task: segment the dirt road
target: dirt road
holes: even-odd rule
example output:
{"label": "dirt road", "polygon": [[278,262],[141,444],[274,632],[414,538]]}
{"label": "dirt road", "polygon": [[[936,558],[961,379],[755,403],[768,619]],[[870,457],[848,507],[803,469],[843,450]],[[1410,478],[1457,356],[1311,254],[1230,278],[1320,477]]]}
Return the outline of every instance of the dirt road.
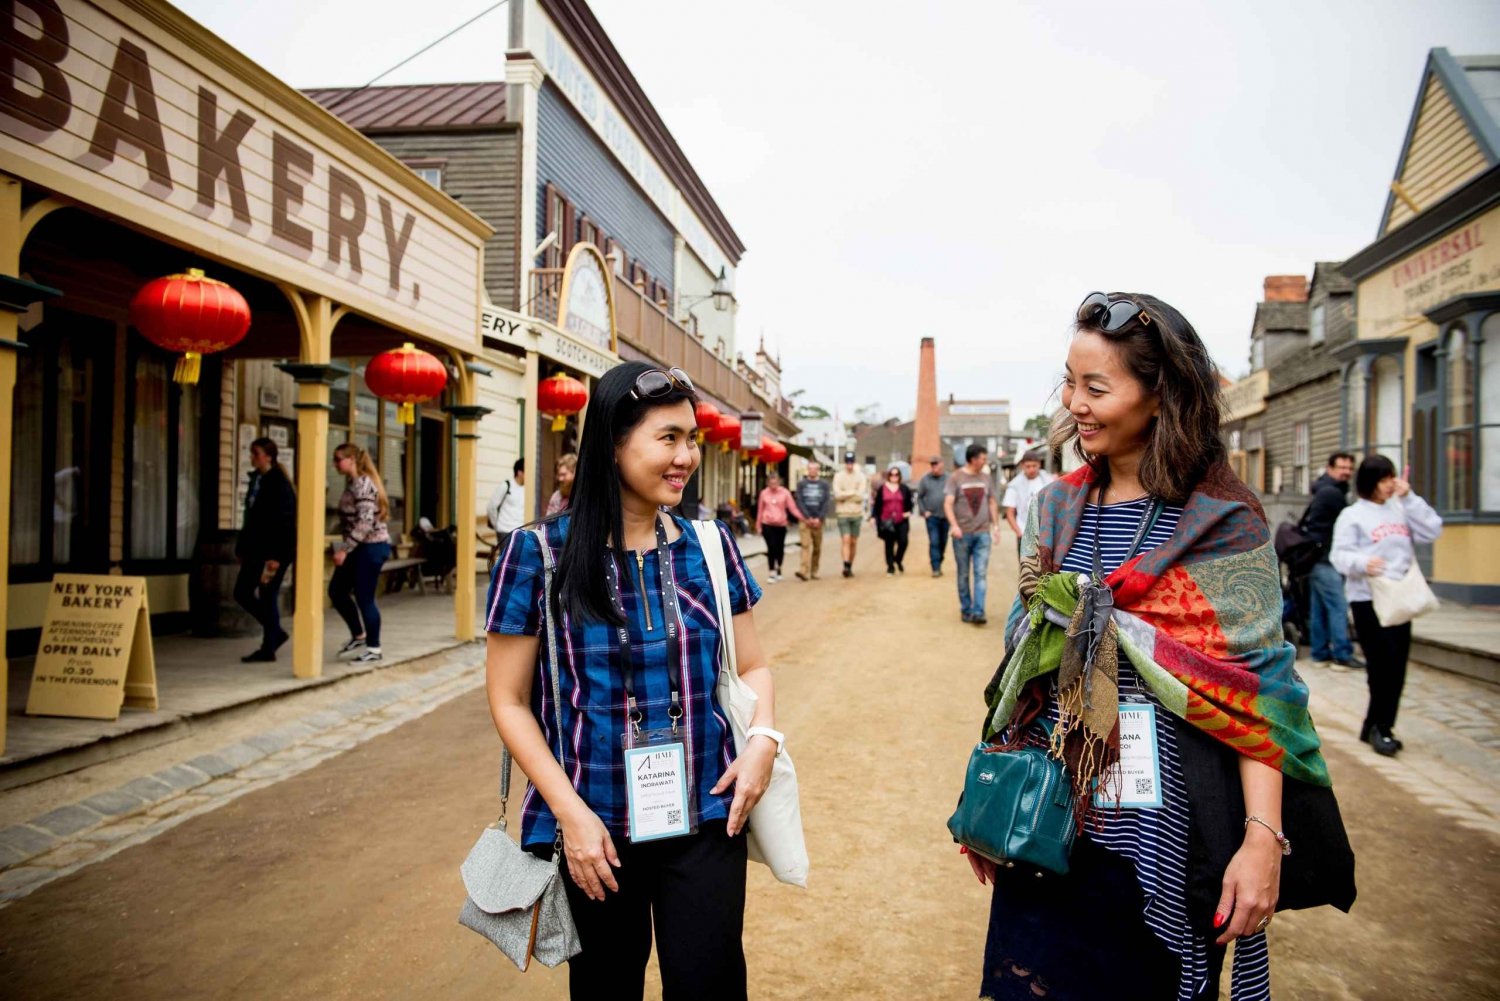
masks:
{"label": "dirt road", "polygon": [[[566,970],[517,973],[487,944],[455,923],[462,895],[456,867],[496,805],[497,745],[481,695],[477,692],[278,785],[243,797],[0,910],[0,979],[7,997],[32,999],[349,998],[565,998]],[[813,872],[809,891],[781,887],[752,865],[746,944],[755,998],[972,998],[977,986],[988,903],[943,828],[982,709],[979,692],[998,658],[1000,622],[1015,576],[1008,539],[997,546],[991,579],[991,625],[979,629],[959,623],[952,574],[931,580],[915,546],[907,575],[890,580],[880,571],[873,538],[867,535],[857,577],[771,586],[757,616],[778,672],[778,715],[797,761]],[[1350,733],[1325,730],[1330,760],[1360,860],[1361,900],[1350,917],[1329,911],[1281,916],[1275,928],[1273,973],[1278,997],[1302,1000],[1494,997],[1500,971],[1494,901],[1500,893],[1495,840],[1435,819],[1369,767]]]}

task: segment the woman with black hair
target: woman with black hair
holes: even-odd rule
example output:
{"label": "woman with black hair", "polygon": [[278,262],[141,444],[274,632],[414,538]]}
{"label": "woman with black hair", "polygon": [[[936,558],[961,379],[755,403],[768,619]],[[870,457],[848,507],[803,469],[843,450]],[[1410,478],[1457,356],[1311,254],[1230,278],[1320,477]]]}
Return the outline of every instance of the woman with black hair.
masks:
{"label": "woman with black hair", "polygon": [[[547,858],[560,842],[569,876],[568,898],[583,950],[570,961],[570,994],[574,999],[641,998],[654,929],[665,998],[746,998],[746,966],[741,942],[746,877],[746,817],[765,791],[783,737],[774,730],[774,688],[750,609],[762,596],[727,529],[716,527],[728,575],[739,674],[759,697],[749,741],[738,758],[724,709],[716,696],[721,637],[709,565],[691,523],[670,514],[701,459],[694,432],[696,392],[684,372],[625,362],[601,378],[588,405],[569,510],[540,524],[556,568],[555,595],[545,594],[546,557],[536,531],[514,532],[494,571],[488,601],[487,691],[497,731],[530,781],[523,809],[521,845]],[[649,813],[640,805],[648,792],[634,784],[641,755],[660,750],[681,766],[670,781],[672,810]],[[562,740],[553,731],[553,683],[559,685]],[[557,664],[537,636],[556,627]]]}
{"label": "woman with black hair", "polygon": [[888,576],[893,576],[898,572],[904,573],[904,558],[909,542],[909,519],[914,504],[912,490],[904,483],[900,465],[890,465],[885,481],[875,486],[872,492],[870,518],[876,523],[877,533],[883,542]]}
{"label": "woman with black hair", "polygon": [[1329,561],[1345,578],[1346,592],[1359,641],[1366,657],[1369,703],[1359,737],[1380,754],[1392,757],[1404,745],[1392,734],[1405,679],[1411,640],[1411,623],[1384,626],[1375,612],[1371,584],[1372,578],[1402,579],[1415,560],[1413,543],[1432,543],[1442,533],[1442,518],[1398,476],[1393,462],[1382,455],[1372,455],[1362,460],[1354,479],[1359,500],[1344,509],[1334,523]]}
{"label": "woman with black hair", "polygon": [[244,521],[234,546],[241,565],[234,589],[235,599],[261,624],[263,636],[260,648],[240,659],[246,663],[275,661],[278,648],[290,638],[280,625],[279,604],[280,587],[295,556],[297,531],[295,491],[284,467],[279,461],[277,444],[269,438],[257,438],[250,445],[251,470],[245,505]]}
{"label": "woman with black hair", "polygon": [[[1257,499],[1227,467],[1220,437],[1218,373],[1197,333],[1178,311],[1152,296],[1092,293],[1078,306],[1052,445],[1072,446],[1083,465],[1034,497],[1023,537],[1019,595],[1007,621],[1005,658],[987,689],[986,752],[1036,746],[1061,763],[1072,794],[1074,835],[1066,874],[1043,872],[968,851],[978,881],[995,886],[980,994],[993,999],[1188,1001],[1217,998],[1226,945],[1235,940],[1232,1001],[1269,999],[1267,929],[1277,908],[1353,902],[1352,863],[1292,649],[1281,637],[1279,578],[1268,525]],[[1318,862],[1311,880],[1291,878],[1304,851]]]}

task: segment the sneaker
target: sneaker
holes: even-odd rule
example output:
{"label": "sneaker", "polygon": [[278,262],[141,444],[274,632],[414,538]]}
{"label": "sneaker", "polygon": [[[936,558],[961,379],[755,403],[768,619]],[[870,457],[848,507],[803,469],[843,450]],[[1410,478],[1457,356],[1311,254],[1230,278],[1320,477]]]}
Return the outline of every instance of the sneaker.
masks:
{"label": "sneaker", "polygon": [[1388,733],[1384,732],[1379,727],[1371,726],[1368,741],[1377,753],[1383,756],[1394,756],[1402,747],[1401,743]]}
{"label": "sneaker", "polygon": [[1351,655],[1351,656],[1336,659],[1333,663],[1336,667],[1345,670],[1365,670],[1367,666],[1365,662]]}
{"label": "sneaker", "polygon": [[276,658],[274,651],[262,648],[240,658],[243,663],[269,662],[274,662]]}
{"label": "sneaker", "polygon": [[887,576],[895,576],[896,570],[893,568],[888,567],[887,572]]}
{"label": "sneaker", "polygon": [[975,625],[982,626],[986,625],[988,620],[983,614],[972,616],[970,621]]}
{"label": "sneaker", "polygon": [[377,647],[365,647],[358,655],[352,658],[352,662],[357,663],[365,663],[378,662],[383,659],[381,648]]}
{"label": "sneaker", "polygon": [[934,570],[930,573],[932,578],[938,578],[942,576],[940,570]]}
{"label": "sneaker", "polygon": [[898,561],[896,565],[898,572],[904,574],[904,566],[902,562]]}
{"label": "sneaker", "polygon": [[795,572],[793,576],[802,581],[806,581],[810,578],[800,570]]}
{"label": "sneaker", "polygon": [[[1376,728],[1371,724],[1367,722],[1362,727],[1359,736],[1359,740],[1366,743],[1371,742],[1372,735],[1376,732]],[[1393,733],[1388,732],[1384,735],[1390,742],[1394,744],[1396,750],[1398,751],[1404,748],[1404,743],[1393,735]]]}
{"label": "sneaker", "polygon": [[341,658],[357,652],[367,646],[365,637],[353,637],[338,649],[337,656]]}
{"label": "sneaker", "polygon": [[970,613],[966,612],[961,612],[961,618],[964,623],[973,623],[973,617]]}

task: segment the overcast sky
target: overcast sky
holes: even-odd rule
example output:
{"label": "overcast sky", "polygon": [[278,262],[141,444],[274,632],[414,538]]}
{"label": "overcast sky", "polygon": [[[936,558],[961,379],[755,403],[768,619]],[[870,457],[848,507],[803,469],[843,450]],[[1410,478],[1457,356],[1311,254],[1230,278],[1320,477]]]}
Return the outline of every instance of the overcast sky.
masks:
{"label": "overcast sky", "polygon": [[[846,416],[873,401],[894,417],[913,412],[919,339],[936,337],[940,394],[1012,400],[1016,425],[1043,406],[1058,381],[1072,309],[1090,289],[1150,291],[1182,309],[1231,376],[1247,371],[1248,335],[1264,275],[1311,272],[1314,260],[1341,260],[1373,240],[1430,46],[1460,54],[1500,53],[1500,5],[1493,0],[1190,3],[1048,2],[847,2],[843,0],[591,0],[593,9],[748,248],[738,281],[740,347],[751,352],[760,333],[783,357],[785,387]],[[490,5],[487,0],[182,0],[180,7],[272,71],[297,86],[360,84]],[[507,18],[503,7],[382,82],[502,80]]]}

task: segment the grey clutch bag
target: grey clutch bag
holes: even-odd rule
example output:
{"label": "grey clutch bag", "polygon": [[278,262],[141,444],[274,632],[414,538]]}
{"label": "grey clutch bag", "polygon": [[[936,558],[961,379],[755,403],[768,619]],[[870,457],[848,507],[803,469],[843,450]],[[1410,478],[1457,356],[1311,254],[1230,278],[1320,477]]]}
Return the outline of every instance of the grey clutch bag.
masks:
{"label": "grey clutch bag", "polygon": [[[459,915],[460,923],[486,937],[524,972],[533,958],[552,968],[581,952],[581,944],[570,911],[560,869],[563,854],[559,826],[551,861],[544,860],[523,849],[507,832],[506,808],[509,800],[512,761],[509,750],[502,748],[501,781],[501,811],[498,820],[485,828],[459,870],[468,896]],[[553,558],[542,528],[533,530],[540,540],[544,559],[545,618],[555,722],[561,761],[561,720],[553,589]]]}

